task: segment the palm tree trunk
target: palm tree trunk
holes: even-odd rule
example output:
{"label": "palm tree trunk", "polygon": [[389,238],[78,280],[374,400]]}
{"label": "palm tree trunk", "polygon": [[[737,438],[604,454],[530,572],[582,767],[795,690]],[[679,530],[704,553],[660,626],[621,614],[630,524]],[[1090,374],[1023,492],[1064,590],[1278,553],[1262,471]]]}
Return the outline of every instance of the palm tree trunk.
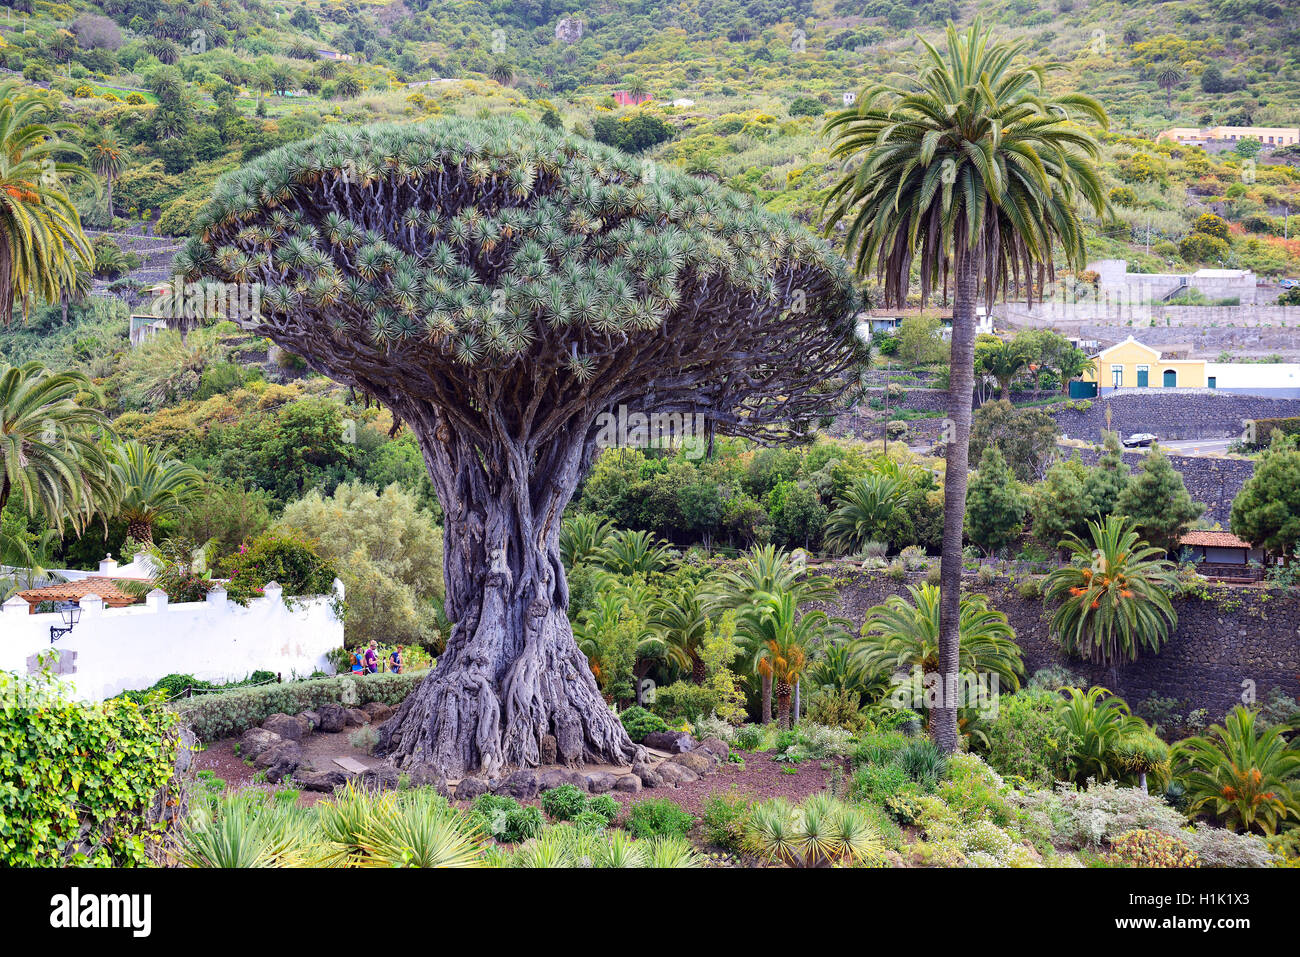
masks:
{"label": "palm tree trunk", "polygon": [[801,715],[801,681],[796,681],[794,687],[793,712],[793,723],[796,724],[799,722]]}
{"label": "palm tree trunk", "polygon": [[692,680],[695,685],[703,685],[707,677],[707,673],[705,665],[702,659],[698,657],[694,657],[692,661]]}
{"label": "palm tree trunk", "polygon": [[931,735],[943,753],[954,753],[958,748],[957,695],[960,643],[959,625],[962,553],[974,381],[975,306],[979,256],[958,246],[950,364],[948,416],[951,424],[946,450],[944,521],[940,575],[939,667],[941,678],[941,698],[931,715]]}
{"label": "palm tree trunk", "polygon": [[770,675],[763,675],[761,679],[762,681],[762,699],[761,722],[764,725],[772,723],[772,680]]}
{"label": "palm tree trunk", "polygon": [[151,523],[143,520],[136,520],[129,523],[127,532],[127,536],[139,544],[146,546],[152,546],[153,542],[152,535],[152,527]]}
{"label": "palm tree trunk", "polygon": [[785,680],[778,680],[775,686],[775,692],[777,700],[779,716],[779,725],[782,730],[790,729],[791,693],[791,687]]}
{"label": "palm tree trunk", "polygon": [[[1005,379],[1000,384],[1000,396],[1001,400],[1009,402],[1011,401],[1011,379]],[[972,392],[973,390],[973,380],[972,382]]]}

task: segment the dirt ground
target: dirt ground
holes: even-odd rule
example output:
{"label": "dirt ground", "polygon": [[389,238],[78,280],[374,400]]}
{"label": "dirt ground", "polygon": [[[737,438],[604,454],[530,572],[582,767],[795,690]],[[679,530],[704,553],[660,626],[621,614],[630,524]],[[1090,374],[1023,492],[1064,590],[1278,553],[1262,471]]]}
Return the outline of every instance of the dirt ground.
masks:
{"label": "dirt ground", "polygon": [[[768,753],[737,751],[745,766],[725,761],[712,773],[676,788],[666,786],[631,794],[615,791],[610,795],[625,805],[649,799],[670,798],[695,815],[700,815],[708,798],[715,794],[728,792],[760,800],[781,796],[796,801],[825,789],[836,773],[837,762],[811,760],[795,765],[774,761]],[[239,790],[251,787],[273,789],[277,786],[254,781],[257,770],[234,753],[237,737],[211,743],[195,757],[198,770],[209,770],[226,783],[228,789]],[[332,762],[335,757],[350,757],[367,767],[378,767],[384,762],[351,745],[348,737],[356,729],[348,729],[342,732],[309,734],[301,741],[305,760],[314,770],[329,770],[338,767]],[[303,790],[298,799],[299,806],[309,806],[329,795]],[[588,765],[583,771],[606,770],[616,774],[628,774],[630,767]],[[287,780],[281,787],[293,787]],[[540,804],[535,800],[522,803]]]}

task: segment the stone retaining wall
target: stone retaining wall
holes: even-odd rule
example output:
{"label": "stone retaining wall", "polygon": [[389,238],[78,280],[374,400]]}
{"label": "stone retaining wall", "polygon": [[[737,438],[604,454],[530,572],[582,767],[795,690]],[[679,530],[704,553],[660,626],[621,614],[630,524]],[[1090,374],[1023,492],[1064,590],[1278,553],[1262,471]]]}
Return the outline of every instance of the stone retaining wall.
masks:
{"label": "stone retaining wall", "polygon": [[[1232,502],[1246,481],[1253,476],[1255,464],[1253,460],[1190,456],[1167,455],[1171,463],[1182,476],[1185,485],[1193,500],[1204,503],[1207,507],[1204,518],[1228,529]],[[1094,449],[1061,449],[1064,455],[1074,454],[1087,465],[1095,465],[1101,453]],[[1131,470],[1136,472],[1141,466],[1145,452],[1126,452],[1123,457]]]}
{"label": "stone retaining wall", "polygon": [[1109,394],[1092,400],[1091,408],[1081,411],[1061,406],[1047,407],[1066,437],[1097,441],[1106,425],[1105,413],[1108,405],[1112,412],[1111,428],[1125,435],[1140,432],[1152,432],[1167,441],[1234,437],[1242,434],[1245,420],[1300,415],[1300,399],[1267,398],[1221,393],[1178,394],[1172,391],[1166,394],[1150,392]]}
{"label": "stone retaining wall", "polygon": [[[1089,683],[1104,686],[1135,705],[1152,696],[1177,699],[1181,711],[1206,708],[1212,720],[1218,720],[1249,691],[1261,700],[1276,686],[1289,695],[1300,696],[1300,598],[1269,593],[1259,587],[1207,586],[1205,598],[1175,599],[1179,622],[1161,653],[1113,669],[1090,666],[1063,654],[1049,632],[1050,613],[1040,599],[1022,599],[1009,579],[1001,578],[987,586],[977,584],[971,575],[966,587],[989,595],[992,606],[1007,615],[1023,653],[1027,676],[1042,668],[1063,665]],[[865,573],[842,565],[829,570],[839,586],[840,600],[831,612],[850,619],[856,635],[871,605],[880,604],[889,594],[906,594],[905,582],[894,582],[881,572]],[[924,576],[912,575],[913,585]]]}

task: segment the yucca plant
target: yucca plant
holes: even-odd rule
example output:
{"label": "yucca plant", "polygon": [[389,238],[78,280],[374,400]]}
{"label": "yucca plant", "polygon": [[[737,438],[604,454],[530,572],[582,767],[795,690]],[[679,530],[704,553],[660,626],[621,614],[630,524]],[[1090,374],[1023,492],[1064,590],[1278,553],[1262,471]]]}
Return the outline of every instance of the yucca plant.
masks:
{"label": "yucca plant", "polygon": [[[946,450],[943,550],[940,572],[943,599],[939,670],[946,685],[956,681],[959,668],[960,587],[973,390],[976,304],[981,298],[987,309],[1011,285],[1030,300],[1058,257],[1078,269],[1086,264],[1085,231],[1078,209],[1082,205],[1101,215],[1108,207],[1098,166],[1102,148],[1080,121],[1108,125],[1099,101],[1082,94],[1048,95],[1045,65],[1024,62],[1028,41],[997,41],[978,19],[961,33],[949,22],[941,49],[919,36],[920,59],[895,79],[864,88],[854,107],[832,115],[824,131],[835,138],[830,156],[846,170],[825,198],[827,234],[847,223],[843,242],[861,277],[874,273],[883,283],[882,306],[906,306],[916,263],[922,305],[938,287],[953,289],[948,417],[953,425]],[[931,718],[931,732],[946,752],[956,751],[959,741],[956,706],[945,703]]]}
{"label": "yucca plant", "polygon": [[305,867],[311,860],[311,833],[302,813],[293,807],[269,800],[264,793],[238,795],[206,805],[196,802],[181,828],[174,853],[175,861],[181,866],[195,868]]}
{"label": "yucca plant", "polygon": [[612,830],[597,853],[596,866],[606,868],[638,868],[646,866],[646,850],[644,842],[635,841],[627,832],[620,830]]}
{"label": "yucca plant", "polygon": [[840,864],[875,863],[883,858],[883,844],[871,821],[861,809],[839,802],[827,795],[814,795],[797,806],[782,797],[761,803],[752,809],[746,825],[745,846],[754,853],[772,862],[801,867],[822,867]]}
{"label": "yucca plant", "polygon": [[363,789],[350,780],[340,792],[315,806],[317,822],[322,840],[317,848],[317,865],[331,867],[359,867],[365,864],[369,856],[370,826],[375,819],[394,815],[396,796],[392,793],[376,793]]}
{"label": "yucca plant", "polygon": [[700,867],[700,857],[688,839],[679,835],[662,835],[644,842],[645,867],[657,869],[675,869]]}
{"label": "yucca plant", "polygon": [[1295,790],[1300,784],[1300,750],[1288,745],[1279,728],[1259,725],[1257,712],[1238,705],[1227,715],[1223,724],[1211,726],[1207,734],[1178,742],[1173,749],[1176,774],[1186,785],[1190,811],[1205,810],[1229,828],[1272,835],[1286,822],[1300,820],[1300,801]]}
{"label": "yucca plant", "polygon": [[1065,650],[1093,662],[1112,666],[1137,659],[1142,652],[1157,652],[1178,620],[1170,599],[1175,581],[1174,565],[1160,557],[1164,552],[1141,541],[1129,518],[1110,514],[1102,523],[1088,522],[1091,543],[1072,533],[1059,544],[1070,554],[1070,563],[1053,571],[1044,582],[1045,599],[1061,602],[1051,620],[1051,629]]}
{"label": "yucca plant", "polygon": [[420,790],[381,806],[367,823],[361,842],[365,852],[364,867],[410,867],[421,868],[481,866],[483,839],[470,817],[451,808],[445,800],[428,791]]}
{"label": "yucca plant", "polygon": [[[272,150],[219,182],[176,266],[185,276],[261,286],[259,330],[318,370],[381,401],[414,432],[446,511],[447,612],[457,624],[438,665],[383,736],[378,749],[401,763],[429,763],[448,776],[537,764],[545,727],[575,730],[559,736],[562,762],[629,762],[637,750],[604,701],[571,632],[559,539],[564,511],[589,465],[603,414],[621,406],[644,413],[699,414],[730,432],[770,440],[790,440],[840,403],[855,359],[855,291],[842,259],[791,220],[757,210],[751,198],[663,167],[647,180],[643,161],[534,123],[500,116],[328,129],[311,139]],[[310,291],[328,286],[339,294],[313,302]]]}

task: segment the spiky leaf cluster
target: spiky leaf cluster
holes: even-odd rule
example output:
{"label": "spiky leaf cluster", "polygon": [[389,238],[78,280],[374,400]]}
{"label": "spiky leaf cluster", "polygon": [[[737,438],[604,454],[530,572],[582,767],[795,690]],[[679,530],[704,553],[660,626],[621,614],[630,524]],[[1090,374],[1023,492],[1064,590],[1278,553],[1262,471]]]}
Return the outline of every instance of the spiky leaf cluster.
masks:
{"label": "spiky leaf cluster", "polygon": [[487,392],[510,387],[553,406],[578,397],[599,403],[655,396],[660,406],[715,411],[738,422],[809,417],[828,397],[807,395],[809,387],[839,373],[850,360],[853,294],[845,266],[828,247],[789,220],[755,209],[746,197],[691,177],[657,169],[602,146],[515,120],[454,118],[421,124],[329,130],[311,140],[277,149],[222,180],[176,265],[185,275],[261,285],[261,320],[267,333],[324,372],[380,395],[394,388],[438,404],[492,404]]}

